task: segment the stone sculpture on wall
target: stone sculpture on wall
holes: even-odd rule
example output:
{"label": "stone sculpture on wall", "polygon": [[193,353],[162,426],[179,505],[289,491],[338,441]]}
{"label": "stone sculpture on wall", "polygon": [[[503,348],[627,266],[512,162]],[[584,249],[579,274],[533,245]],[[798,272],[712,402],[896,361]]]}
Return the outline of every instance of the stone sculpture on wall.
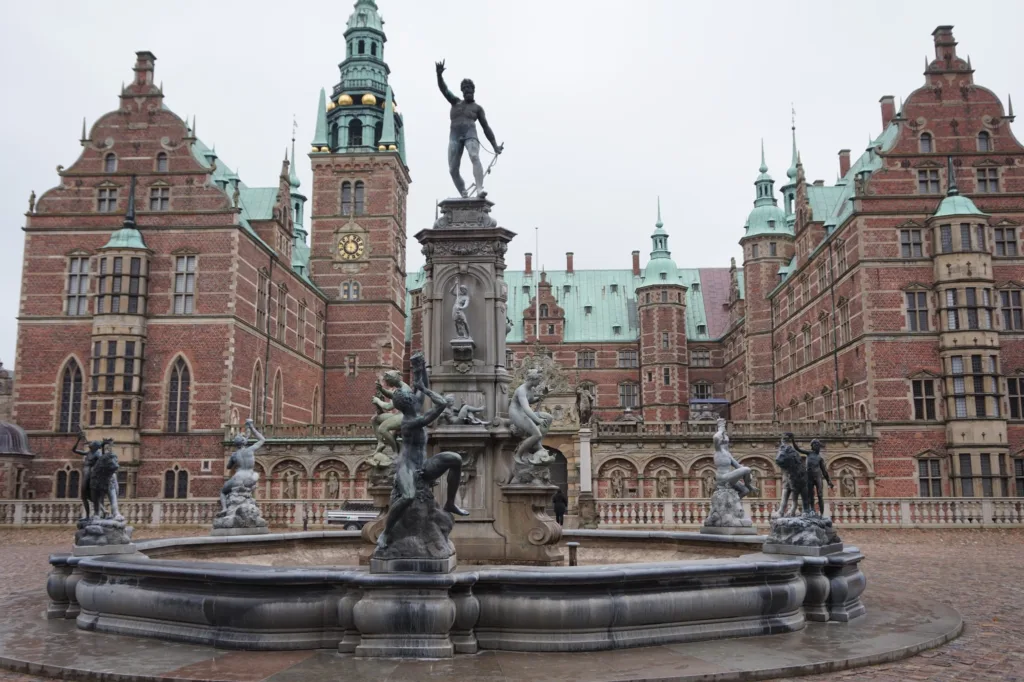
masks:
{"label": "stone sculpture on wall", "polygon": [[452,309],[452,317],[456,334],[456,338],[463,340],[472,339],[465,310],[469,307],[470,301],[469,289],[468,285],[461,283],[459,278],[456,277],[450,292],[455,298]]}
{"label": "stone sculpture on wall", "polygon": [[658,473],[656,487],[657,497],[662,498],[667,498],[671,497],[671,483],[667,472],[663,471]]}
{"label": "stone sculpture on wall", "polygon": [[620,499],[625,496],[625,484],[624,475],[621,470],[614,470],[611,475],[610,484],[610,488],[611,498]]}
{"label": "stone sculpture on wall", "polygon": [[840,495],[843,497],[857,497],[857,489],[856,480],[851,469],[843,469],[840,473],[839,477],[840,481]]}
{"label": "stone sculpture on wall", "polygon": [[340,475],[335,471],[330,471],[327,476],[326,481],[326,499],[335,500],[339,498],[340,494]]}
{"label": "stone sculpture on wall", "polygon": [[543,382],[543,374],[538,370],[531,370],[526,376],[524,381],[513,393],[509,407],[509,417],[514,435],[522,439],[513,456],[513,473],[511,483],[526,485],[545,485],[550,483],[550,466],[556,458],[543,447],[542,441],[552,423],[552,417],[549,413],[535,411],[532,406],[540,402],[547,390]]}
{"label": "stone sculpture on wall", "polygon": [[595,398],[591,386],[585,383],[579,383],[576,389],[576,406],[581,427],[589,426],[593,415],[593,407],[595,402]]}

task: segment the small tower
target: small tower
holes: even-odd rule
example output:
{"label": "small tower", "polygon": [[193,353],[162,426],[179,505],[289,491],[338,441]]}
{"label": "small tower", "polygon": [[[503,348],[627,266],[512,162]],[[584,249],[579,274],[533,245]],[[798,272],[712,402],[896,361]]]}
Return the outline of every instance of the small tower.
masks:
{"label": "small tower", "polygon": [[[787,224],[792,231],[795,227],[795,207],[797,182],[799,173],[798,167],[798,158],[799,156],[795,136],[795,117],[791,125],[791,137],[792,141],[791,164],[787,171],[787,183],[780,188],[783,198],[785,218]],[[762,142],[762,165],[764,165],[763,148]]]}
{"label": "small tower", "polygon": [[668,235],[662,222],[659,197],[655,229],[651,236],[652,248],[649,261],[643,272],[641,282],[636,291],[638,310],[641,405],[645,421],[685,422],[689,415],[689,390],[686,315],[686,300],[687,288],[682,282],[679,271],[668,248]]}
{"label": "small tower", "polygon": [[140,462],[140,408],[143,396],[142,370],[147,332],[148,279],[152,252],[147,247],[135,221],[135,176],[131,177],[127,211],[121,228],[113,233],[106,245],[99,249],[96,260],[98,273],[91,341],[91,374],[93,379],[88,392],[88,415],[83,422],[91,439],[112,438],[130,491],[134,486],[134,474]]}
{"label": "small tower", "polygon": [[295,140],[293,124],[293,130],[291,154],[291,161],[289,167],[289,202],[292,215],[293,229],[292,268],[301,275],[308,278],[309,262],[309,247],[307,243],[308,234],[304,226],[305,203],[307,199],[299,190],[301,184],[296,172]]}
{"label": "small tower", "polygon": [[[746,407],[748,419],[772,419],[774,407],[772,388],[775,377],[772,342],[772,328],[781,321],[773,319],[772,303],[767,296],[780,284],[779,270],[790,261],[794,252],[793,222],[784,210],[777,205],[773,187],[774,181],[768,173],[762,141],[760,168],[755,183],[754,207],[748,216],[740,242],[744,256],[744,328],[747,358],[746,369],[748,386]],[[796,173],[794,172],[786,189],[795,194]]]}

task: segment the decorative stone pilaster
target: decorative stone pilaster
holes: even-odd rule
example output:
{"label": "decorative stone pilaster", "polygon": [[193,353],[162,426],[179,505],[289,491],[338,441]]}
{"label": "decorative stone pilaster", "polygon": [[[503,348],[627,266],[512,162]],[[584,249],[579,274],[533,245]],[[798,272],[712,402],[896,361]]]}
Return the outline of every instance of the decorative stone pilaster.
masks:
{"label": "decorative stone pilaster", "polygon": [[69,605],[69,600],[67,590],[67,582],[72,573],[72,567],[58,557],[51,557],[51,570],[48,576],[46,586],[47,593],[50,599],[46,612],[47,618],[65,618]]}

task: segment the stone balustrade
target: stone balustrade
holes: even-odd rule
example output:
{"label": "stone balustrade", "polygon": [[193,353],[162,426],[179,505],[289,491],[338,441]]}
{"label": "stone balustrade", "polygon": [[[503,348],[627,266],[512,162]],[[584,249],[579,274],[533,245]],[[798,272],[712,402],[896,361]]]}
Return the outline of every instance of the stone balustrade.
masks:
{"label": "stone balustrade", "polygon": [[[283,424],[275,425],[271,424],[256,426],[267,440],[303,440],[352,438],[376,440],[370,423],[362,423],[344,424]],[[240,431],[242,427],[237,425],[225,425],[224,430],[224,442],[231,441]]]}
{"label": "stone balustrade", "polygon": [[[872,436],[872,423],[865,421],[843,421],[839,422],[809,421],[777,422],[767,421],[737,421],[728,423],[727,429],[731,438],[779,439],[783,433],[791,432],[800,438],[822,437],[835,438],[868,438]],[[613,439],[623,437],[655,438],[678,437],[711,438],[718,427],[713,421],[689,422],[598,422],[594,427],[595,439]]]}

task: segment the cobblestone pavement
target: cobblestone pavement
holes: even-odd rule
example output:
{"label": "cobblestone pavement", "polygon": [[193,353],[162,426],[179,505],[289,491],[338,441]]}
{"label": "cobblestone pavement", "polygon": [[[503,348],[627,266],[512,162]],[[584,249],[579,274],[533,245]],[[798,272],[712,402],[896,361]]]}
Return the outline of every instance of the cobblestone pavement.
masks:
{"label": "cobblestone pavement", "polygon": [[[872,682],[936,681],[989,682],[1024,681],[1024,535],[1024,530],[958,531],[849,531],[842,534],[845,541],[860,548],[867,555],[862,567],[868,578],[868,591],[874,599],[884,599],[886,594],[915,593],[955,607],[965,619],[964,635],[945,646],[899,662],[828,675],[794,678],[802,681],[849,680]],[[0,599],[29,590],[43,590],[49,553],[68,551],[69,531],[57,529],[33,529],[29,530],[0,530]],[[207,533],[203,530],[168,529],[159,531],[137,530],[137,539]],[[12,674],[0,670],[0,682],[37,682],[48,678]]]}

